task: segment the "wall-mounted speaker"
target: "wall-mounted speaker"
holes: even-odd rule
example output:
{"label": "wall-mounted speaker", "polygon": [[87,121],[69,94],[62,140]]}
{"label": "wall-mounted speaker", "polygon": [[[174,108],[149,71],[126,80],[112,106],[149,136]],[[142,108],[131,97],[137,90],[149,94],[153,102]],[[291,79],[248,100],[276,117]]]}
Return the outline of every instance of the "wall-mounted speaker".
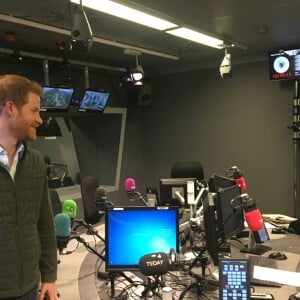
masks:
{"label": "wall-mounted speaker", "polygon": [[146,84],[144,85],[143,85],[139,88],[137,96],[137,106],[142,106],[146,107],[147,106],[151,106],[152,102],[152,90],[150,85]]}

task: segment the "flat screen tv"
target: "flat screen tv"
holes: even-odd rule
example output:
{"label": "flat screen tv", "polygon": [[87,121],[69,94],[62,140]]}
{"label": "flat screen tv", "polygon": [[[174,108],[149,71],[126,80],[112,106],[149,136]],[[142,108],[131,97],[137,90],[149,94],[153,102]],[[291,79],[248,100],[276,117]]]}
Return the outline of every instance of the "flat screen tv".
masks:
{"label": "flat screen tv", "polygon": [[105,91],[101,91],[88,89],[85,91],[79,107],[79,111],[96,112],[100,112],[104,111],[109,99],[110,93]]}
{"label": "flat screen tv", "polygon": [[270,80],[277,80],[300,79],[300,46],[299,48],[295,48],[283,50],[273,51],[269,53],[269,60]]}
{"label": "flat screen tv", "polygon": [[135,207],[130,206],[126,207],[108,209],[105,215],[105,233],[106,271],[117,272],[131,270],[138,270],[139,260],[143,255],[159,252],[169,253],[172,248],[178,253],[179,251],[179,224],[178,209],[174,207]]}
{"label": "flat screen tv", "polygon": [[43,95],[41,98],[41,105],[40,110],[43,111],[68,111],[69,108],[72,100],[72,97],[74,90],[73,88],[62,87],[44,86],[43,87]]}

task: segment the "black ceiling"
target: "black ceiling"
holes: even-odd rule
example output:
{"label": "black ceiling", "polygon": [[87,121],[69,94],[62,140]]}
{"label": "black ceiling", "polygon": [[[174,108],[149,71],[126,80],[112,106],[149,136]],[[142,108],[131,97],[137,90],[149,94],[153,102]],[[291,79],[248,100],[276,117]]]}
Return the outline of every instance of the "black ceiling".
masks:
{"label": "black ceiling", "polygon": [[[8,50],[15,50],[30,53],[61,57],[108,66],[121,70],[135,65],[135,57],[124,53],[124,48],[136,47],[145,49],[139,57],[139,61],[146,73],[151,74],[176,72],[214,67],[218,67],[224,55],[224,50],[216,49],[190,42],[186,40],[171,36],[165,33],[87,9],[86,12],[94,34],[97,39],[104,39],[111,44],[116,43],[116,47],[105,43],[94,42],[89,52],[69,51],[71,37],[70,32],[71,16],[75,5],[66,0],[25,0],[21,1],[1,0],[0,13],[0,48],[2,55]],[[200,0],[137,0],[127,1],[119,1],[138,8],[143,8],[147,11],[155,11],[159,15],[165,15],[179,23],[217,36],[225,40],[232,41],[247,47],[235,47],[230,49],[233,64],[267,59],[267,53],[271,50],[281,48],[300,46],[300,0],[253,0],[249,1],[237,0],[212,0],[208,1]],[[11,43],[4,40],[5,31],[13,31],[16,35],[16,41]],[[62,53],[56,49],[56,42],[65,42],[65,51]],[[159,53],[167,54],[178,57],[178,60],[161,57]],[[146,53],[150,51],[155,55]]]}

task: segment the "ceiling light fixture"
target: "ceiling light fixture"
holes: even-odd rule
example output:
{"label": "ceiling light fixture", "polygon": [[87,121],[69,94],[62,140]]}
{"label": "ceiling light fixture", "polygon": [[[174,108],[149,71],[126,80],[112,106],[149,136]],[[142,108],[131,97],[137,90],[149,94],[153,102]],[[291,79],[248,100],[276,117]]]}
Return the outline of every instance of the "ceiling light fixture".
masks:
{"label": "ceiling light fixture", "polygon": [[142,67],[143,66],[139,65],[138,60],[138,56],[136,56],[136,66],[132,71],[132,76],[134,81],[138,81],[142,80],[144,76],[144,72]]}
{"label": "ceiling light fixture", "polygon": [[138,60],[138,56],[142,53],[133,49],[127,48],[128,49],[124,49],[124,54],[129,55],[134,55],[136,59],[136,66],[133,68],[131,68],[130,73],[133,85],[142,85],[143,83],[142,81],[144,77],[144,71]]}
{"label": "ceiling light fixture", "polygon": [[[223,40],[219,39],[185,27],[180,27],[176,24],[168,21],[148,14],[133,8],[108,0],[82,0],[84,6],[98,11],[119,17],[124,19],[130,21],[163,31],[169,34],[182,38],[190,40],[194,42],[206,45],[212,47],[220,49],[225,47]],[[69,0],[73,3],[78,3],[80,0]]]}
{"label": "ceiling light fixture", "polygon": [[231,55],[232,54],[228,53],[228,49],[229,48],[225,47],[225,55],[223,59],[219,68],[220,73],[221,77],[225,79],[226,78],[232,78],[232,68],[231,59]]}
{"label": "ceiling light fixture", "polygon": [[224,41],[213,37],[193,30],[183,27],[173,29],[165,31],[169,34],[182,38],[198,43],[202,44],[219,49],[224,48]]}
{"label": "ceiling light fixture", "polygon": [[[108,0],[84,0],[84,6],[105,13],[124,19],[146,26],[159,30],[166,30],[172,28],[179,26],[168,21],[151,15],[143,12],[121,4],[119,3]],[[79,3],[79,0],[69,0],[73,3]]]}
{"label": "ceiling light fixture", "polygon": [[141,54],[137,54],[136,57],[136,67],[132,69],[131,73],[134,85],[143,85],[143,83],[142,81],[144,77],[144,73],[143,69],[141,65],[139,65],[138,59],[138,55],[140,55]]}

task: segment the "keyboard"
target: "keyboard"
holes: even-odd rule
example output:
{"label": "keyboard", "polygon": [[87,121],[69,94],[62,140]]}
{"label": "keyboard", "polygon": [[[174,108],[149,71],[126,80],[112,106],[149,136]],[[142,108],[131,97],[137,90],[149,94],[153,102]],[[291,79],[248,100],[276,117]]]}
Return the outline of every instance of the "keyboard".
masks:
{"label": "keyboard", "polygon": [[281,287],[282,285],[276,282],[268,280],[262,280],[254,278],[253,279],[254,266],[257,266],[271,268],[277,269],[278,268],[277,261],[268,257],[264,256],[249,256],[250,272],[250,281],[252,285],[260,286],[273,287]]}

